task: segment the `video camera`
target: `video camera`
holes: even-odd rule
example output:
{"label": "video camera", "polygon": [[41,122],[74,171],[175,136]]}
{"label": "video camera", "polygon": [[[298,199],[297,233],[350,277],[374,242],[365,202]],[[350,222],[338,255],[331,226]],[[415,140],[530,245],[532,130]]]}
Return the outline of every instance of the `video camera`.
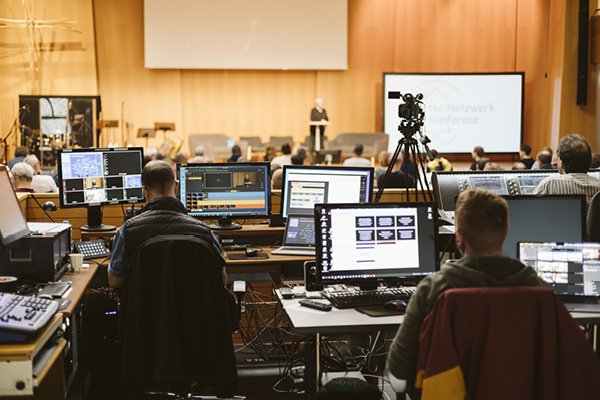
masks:
{"label": "video camera", "polygon": [[423,97],[422,93],[415,96],[409,93],[402,94],[401,92],[391,91],[388,94],[388,99],[400,99],[404,101],[404,103],[399,105],[398,111],[398,115],[401,119],[401,123],[398,127],[399,131],[406,137],[411,137],[421,129],[425,115],[424,107],[422,101]]}

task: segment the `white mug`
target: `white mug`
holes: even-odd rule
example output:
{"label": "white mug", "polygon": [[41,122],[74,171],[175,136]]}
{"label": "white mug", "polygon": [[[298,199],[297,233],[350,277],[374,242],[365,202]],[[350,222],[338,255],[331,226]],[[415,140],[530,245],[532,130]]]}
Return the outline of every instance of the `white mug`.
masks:
{"label": "white mug", "polygon": [[83,263],[83,254],[70,254],[70,256],[71,268],[73,272],[78,272],[82,269]]}

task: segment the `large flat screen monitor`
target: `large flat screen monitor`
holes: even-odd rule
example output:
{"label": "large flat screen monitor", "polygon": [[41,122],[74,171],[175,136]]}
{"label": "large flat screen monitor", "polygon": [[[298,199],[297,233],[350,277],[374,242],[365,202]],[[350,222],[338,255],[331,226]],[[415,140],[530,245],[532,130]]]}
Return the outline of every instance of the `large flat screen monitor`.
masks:
{"label": "large flat screen monitor", "polygon": [[529,241],[538,242],[582,242],[585,229],[585,196],[527,196],[505,197],[508,203],[509,213],[509,229],[503,245],[503,254],[508,257],[517,258],[517,242]]}
{"label": "large flat screen monitor", "polygon": [[536,270],[540,277],[553,287],[554,291],[559,295],[592,297],[600,298],[600,243],[549,243],[519,242],[519,257],[520,261]]}
{"label": "large flat screen monitor", "polygon": [[60,204],[61,208],[77,207],[88,207],[88,225],[82,227],[81,230],[112,230],[114,226],[102,225],[102,206],[110,204],[137,203],[144,200],[141,179],[143,152],[141,148],[99,148],[95,149],[68,149],[59,151],[58,159],[59,189]]}
{"label": "large flat screen monitor", "polygon": [[232,219],[261,218],[270,217],[270,163],[212,163],[210,164],[183,164],[178,166],[179,190],[178,196],[188,211],[188,215],[202,219],[218,219],[219,223],[210,227],[214,229],[238,229],[242,227],[232,223]]}
{"label": "large flat screen monitor", "polygon": [[0,235],[1,243],[5,245],[9,244],[19,239],[29,233],[29,230],[24,216],[20,207],[9,176],[7,167],[0,165]]}
{"label": "large flat screen monitor", "polygon": [[359,284],[367,280],[415,278],[432,273],[437,269],[438,261],[436,247],[436,203],[411,203],[407,204],[387,203],[371,203],[369,204],[317,204],[315,208],[316,254],[317,267],[322,282],[358,281]]}
{"label": "large flat screen monitor", "polygon": [[372,200],[374,168],[336,167],[304,166],[284,166],[283,171],[282,192],[280,213],[282,218],[287,218],[288,214],[299,215],[313,215],[313,208],[316,203],[367,203]]}

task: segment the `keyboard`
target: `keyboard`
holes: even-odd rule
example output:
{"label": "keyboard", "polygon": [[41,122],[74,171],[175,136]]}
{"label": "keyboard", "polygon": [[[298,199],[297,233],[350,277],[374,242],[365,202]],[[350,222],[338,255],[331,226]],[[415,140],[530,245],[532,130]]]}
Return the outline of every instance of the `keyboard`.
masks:
{"label": "keyboard", "polygon": [[351,289],[340,291],[323,291],[324,297],[328,299],[336,308],[341,309],[354,308],[367,306],[382,305],[392,300],[400,299],[408,301],[416,289],[416,286],[408,286],[404,287],[384,288],[379,288],[375,290],[365,290]]}
{"label": "keyboard", "polygon": [[100,240],[95,240],[78,242],[74,242],[75,252],[79,253],[84,255],[83,259],[103,258],[110,257],[110,252],[107,248],[103,240],[99,239]]}
{"label": "keyboard", "polygon": [[43,327],[55,314],[58,311],[59,305],[57,301],[29,296],[24,296],[5,293],[0,293],[0,329],[12,330],[24,332],[34,332]]}
{"label": "keyboard", "polygon": [[302,247],[288,246],[282,246],[278,248],[273,250],[272,250],[271,254],[278,255],[290,255],[311,256],[315,256],[315,249],[313,248]]}

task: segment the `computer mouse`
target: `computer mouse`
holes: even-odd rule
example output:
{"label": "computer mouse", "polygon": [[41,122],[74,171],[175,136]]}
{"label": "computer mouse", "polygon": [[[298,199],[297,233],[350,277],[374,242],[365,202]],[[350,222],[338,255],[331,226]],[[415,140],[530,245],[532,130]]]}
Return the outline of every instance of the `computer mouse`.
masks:
{"label": "computer mouse", "polygon": [[245,249],[246,258],[247,257],[256,257],[258,253],[258,250],[255,248],[249,248],[249,247]]}
{"label": "computer mouse", "polygon": [[405,300],[397,299],[396,300],[392,300],[388,302],[384,305],[386,309],[389,309],[402,312],[405,312],[408,306],[408,304]]}

